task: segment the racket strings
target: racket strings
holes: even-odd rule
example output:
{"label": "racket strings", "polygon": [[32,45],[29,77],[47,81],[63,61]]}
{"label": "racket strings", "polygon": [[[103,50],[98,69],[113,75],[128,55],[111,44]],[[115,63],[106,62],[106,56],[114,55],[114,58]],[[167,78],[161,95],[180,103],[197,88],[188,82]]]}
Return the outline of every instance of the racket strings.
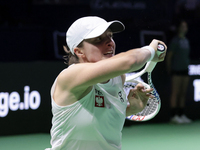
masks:
{"label": "racket strings", "polygon": [[151,76],[151,72],[148,72],[148,83],[152,89],[154,90],[150,93],[155,96],[154,93],[157,93],[157,96],[153,98],[149,98],[147,102],[147,106],[143,109],[144,110],[136,114],[138,116],[146,116],[151,114],[156,113],[158,106],[159,105],[158,100],[160,99],[158,94],[152,82]]}
{"label": "racket strings", "polygon": [[143,110],[143,111],[140,112],[135,115],[140,116],[146,116],[154,113],[156,110],[158,106],[158,104],[156,100],[156,98],[149,98],[146,106]]}
{"label": "racket strings", "polygon": [[125,87],[123,88],[127,89],[131,88],[135,88],[136,84],[127,84],[123,86]]}
{"label": "racket strings", "polygon": [[[141,116],[146,116],[154,113],[155,112],[156,112],[158,105],[157,99],[155,98],[149,98],[147,102],[147,104],[143,110],[143,111],[140,112],[134,115]],[[132,83],[128,82],[130,83],[126,83],[124,86],[124,89],[126,93],[128,93],[131,87],[132,88],[136,88],[134,87],[138,84],[137,83],[133,83],[132,81]],[[155,89],[152,83],[153,82],[149,82],[151,83],[150,88],[151,86],[154,90],[155,92]],[[153,92],[150,93],[153,94]]]}

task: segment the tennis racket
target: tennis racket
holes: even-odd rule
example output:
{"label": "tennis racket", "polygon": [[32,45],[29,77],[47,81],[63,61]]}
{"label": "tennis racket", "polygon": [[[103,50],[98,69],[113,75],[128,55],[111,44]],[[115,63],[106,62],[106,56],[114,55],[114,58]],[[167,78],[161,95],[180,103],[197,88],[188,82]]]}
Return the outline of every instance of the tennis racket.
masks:
{"label": "tennis racket", "polygon": [[[131,88],[133,88],[139,83],[141,83],[146,89],[153,88],[153,92],[152,90],[151,94],[154,95],[154,98],[149,98],[147,102],[147,104],[144,109],[140,112],[136,114],[134,114],[125,118],[129,119],[127,120],[138,121],[146,121],[151,119],[155,117],[159,111],[161,106],[161,101],[158,93],[153,84],[152,80],[151,73],[155,67],[157,63],[152,61],[148,61],[144,69],[138,73],[135,74],[126,78],[126,83],[125,81],[124,87],[125,91],[126,91]],[[166,51],[164,45],[160,44],[158,44],[157,54],[158,56]],[[145,73],[147,72],[147,78],[148,84],[147,84],[143,82],[144,81],[134,80],[139,77]]]}

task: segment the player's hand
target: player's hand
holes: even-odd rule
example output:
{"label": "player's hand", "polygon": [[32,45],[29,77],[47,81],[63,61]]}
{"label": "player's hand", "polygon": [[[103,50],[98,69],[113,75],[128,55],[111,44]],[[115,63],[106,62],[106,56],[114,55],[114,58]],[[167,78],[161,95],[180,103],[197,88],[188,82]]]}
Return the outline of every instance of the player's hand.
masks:
{"label": "player's hand", "polygon": [[153,98],[154,96],[149,93],[154,90],[152,89],[145,89],[145,88],[140,82],[135,88],[131,89],[128,96],[128,100],[130,104],[130,105],[127,106],[127,108],[130,114],[135,114],[142,111],[145,107],[149,98]]}
{"label": "player's hand", "polygon": [[[154,41],[153,39],[149,46],[153,47],[155,51],[155,55],[153,59],[152,60],[152,61],[159,62],[164,61],[166,55],[167,49],[167,47],[164,42],[154,39]],[[165,52],[161,54],[159,54],[158,56],[157,51],[158,44],[161,44],[165,46]]]}

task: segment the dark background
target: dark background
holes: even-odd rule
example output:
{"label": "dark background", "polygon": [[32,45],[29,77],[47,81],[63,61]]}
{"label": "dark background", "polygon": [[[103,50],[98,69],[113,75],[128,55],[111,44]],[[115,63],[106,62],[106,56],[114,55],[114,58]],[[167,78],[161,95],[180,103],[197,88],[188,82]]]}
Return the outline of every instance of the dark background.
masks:
{"label": "dark background", "polygon": [[[56,77],[61,70],[67,67],[63,62],[62,57],[64,53],[61,46],[65,44],[65,33],[71,24],[78,18],[89,15],[102,17],[108,21],[115,20],[120,20],[126,26],[126,30],[121,33],[114,35],[114,39],[117,45],[117,53],[148,44],[154,37],[163,40],[168,44],[175,33],[175,25],[177,20],[184,19],[188,22],[189,27],[189,31],[187,35],[190,41],[191,49],[191,64],[200,64],[200,48],[199,44],[200,22],[200,9],[198,1],[196,7],[188,7],[187,0],[180,2],[180,0],[125,0],[123,1],[117,0],[30,0],[0,0],[0,92],[6,92],[10,93],[16,90],[20,95],[23,102],[23,93],[24,86],[29,85],[31,90],[37,90],[41,95],[41,102],[40,107],[36,110],[25,110],[9,111],[8,116],[0,118],[0,135],[19,134],[45,132],[49,132],[51,125],[51,118],[50,89],[53,82]],[[153,120],[144,123],[160,123],[169,121],[169,98],[171,90],[170,87],[170,78],[166,71],[165,62],[158,64],[153,73],[153,81],[159,93],[162,100],[162,107],[160,112]],[[186,111],[188,116],[194,120],[199,119],[200,112],[199,110],[200,102],[194,102],[193,93],[194,93],[193,80],[199,78],[199,76],[191,76],[189,88],[187,96],[187,107]],[[162,32],[164,36],[150,35],[145,35],[145,43],[142,43],[140,34],[143,30],[158,32]],[[138,123],[126,121],[125,125],[139,124]],[[147,78],[143,75],[143,79]]]}

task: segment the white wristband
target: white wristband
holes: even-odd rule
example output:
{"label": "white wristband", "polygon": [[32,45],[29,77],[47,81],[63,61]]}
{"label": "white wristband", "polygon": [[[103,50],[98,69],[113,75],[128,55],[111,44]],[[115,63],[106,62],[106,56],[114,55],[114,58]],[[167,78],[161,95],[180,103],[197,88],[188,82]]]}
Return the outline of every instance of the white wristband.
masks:
{"label": "white wristband", "polygon": [[149,60],[147,61],[151,61],[154,57],[155,55],[155,51],[153,47],[149,46],[145,46],[140,49],[147,49],[151,52],[151,56]]}

